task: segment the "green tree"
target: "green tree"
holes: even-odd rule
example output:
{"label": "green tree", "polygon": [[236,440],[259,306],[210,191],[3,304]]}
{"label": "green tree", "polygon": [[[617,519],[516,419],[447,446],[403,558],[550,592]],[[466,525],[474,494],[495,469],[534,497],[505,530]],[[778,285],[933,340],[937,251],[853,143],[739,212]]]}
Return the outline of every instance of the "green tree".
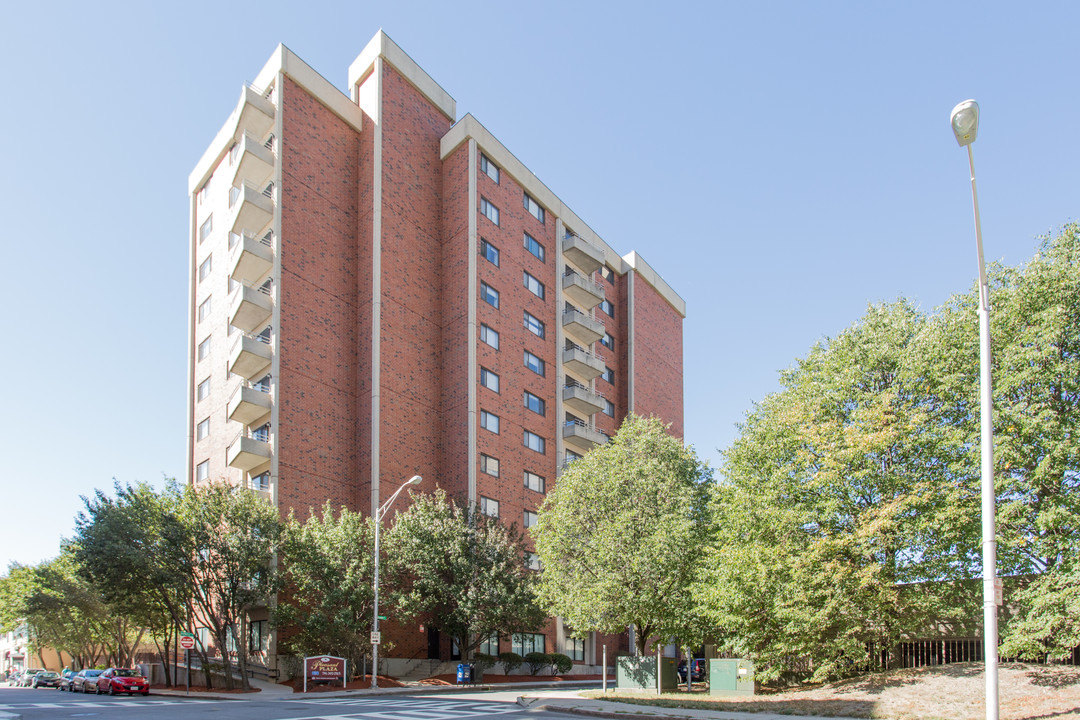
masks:
{"label": "green tree", "polygon": [[76,519],[76,542],[74,546],[80,573],[99,589],[106,599],[127,614],[136,618],[150,633],[156,644],[165,672],[166,683],[171,685],[171,656],[178,629],[191,627],[190,553],[178,515],[182,491],[170,481],[160,493],[144,482],[134,486],[115,484],[115,498],[99,490],[90,498],[83,498],[85,509]]}
{"label": "green tree", "polygon": [[926,327],[927,319],[905,302],[869,308],[865,317],[838,337],[818,344],[781,377],[783,389],[754,407],[725,460],[722,483],[714,499],[715,536],[709,552],[708,571],[695,591],[700,603],[735,648],[755,658],[760,676],[771,679],[791,669],[791,658],[809,659],[815,679],[837,677],[874,665],[903,638],[926,631],[931,620],[958,620],[970,611],[969,586],[945,581],[970,577],[978,501],[967,475],[955,475],[943,460],[956,452],[942,444],[929,419],[933,404],[910,350]]}
{"label": "green tree", "polygon": [[578,632],[619,633],[632,624],[636,628],[637,650],[644,654],[651,636],[685,638],[687,625],[695,612],[689,592],[707,535],[707,496],[711,471],[657,419],[629,415],[609,443],[590,452],[566,468],[540,509],[538,523],[532,530],[543,567],[538,596],[551,613],[561,616]]}
{"label": "green tree", "polygon": [[430,624],[455,639],[464,657],[470,658],[474,650],[494,633],[502,637],[534,630],[544,623],[544,615],[534,599],[535,573],[526,567],[524,541],[515,526],[508,527],[480,512],[478,507],[452,502],[440,488],[432,495],[415,495],[410,507],[398,515],[386,537],[386,556],[393,559],[398,571],[393,603],[403,615],[430,614]]}
{"label": "green tree", "polygon": [[370,635],[373,619],[373,561],[374,531],[372,518],[342,508],[336,513],[328,502],[319,513],[312,513],[303,524],[291,515],[283,530],[280,558],[284,591],[272,615],[275,626],[289,629],[292,633],[282,642],[286,650],[301,656],[328,653],[348,658],[351,667],[360,667],[360,659],[371,650]]}
{"label": "green tree", "polygon": [[229,664],[229,649],[235,649],[243,689],[249,689],[247,670],[247,611],[258,603],[264,603],[277,586],[272,562],[280,535],[281,523],[277,509],[249,490],[226,483],[211,483],[206,485],[186,487],[181,498],[179,518],[186,535],[186,546],[191,551],[187,568],[194,615],[207,624],[227,665],[224,680],[226,688],[232,688],[234,680]]}

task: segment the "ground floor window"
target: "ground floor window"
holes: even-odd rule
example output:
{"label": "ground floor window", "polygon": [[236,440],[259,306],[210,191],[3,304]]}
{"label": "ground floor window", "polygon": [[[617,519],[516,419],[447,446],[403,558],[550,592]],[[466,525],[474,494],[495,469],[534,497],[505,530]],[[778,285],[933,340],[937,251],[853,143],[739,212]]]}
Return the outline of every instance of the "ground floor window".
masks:
{"label": "ground floor window", "polygon": [[537,652],[541,653],[545,652],[545,635],[540,633],[525,633],[513,635],[512,651],[523,657],[530,652]]}
{"label": "ground floor window", "polygon": [[249,653],[259,653],[267,651],[268,645],[267,620],[249,621]]}
{"label": "ground floor window", "polygon": [[575,661],[585,661],[585,640],[582,638],[567,637],[565,643],[565,654]]}
{"label": "ground floor window", "polygon": [[489,655],[496,656],[499,654],[498,633],[493,633],[481,643],[476,652]]}

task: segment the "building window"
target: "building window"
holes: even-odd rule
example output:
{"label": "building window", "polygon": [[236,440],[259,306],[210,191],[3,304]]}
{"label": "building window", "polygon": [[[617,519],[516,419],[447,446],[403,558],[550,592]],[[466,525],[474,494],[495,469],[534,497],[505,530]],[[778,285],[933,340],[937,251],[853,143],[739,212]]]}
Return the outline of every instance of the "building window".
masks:
{"label": "building window", "polygon": [[[545,652],[545,635],[537,633],[524,633],[522,634],[515,634],[512,639],[512,651],[523,657],[530,652],[536,652],[541,653]],[[533,555],[531,552],[526,555]]]}
{"label": "building window", "polygon": [[543,284],[536,278],[527,272],[523,272],[523,284],[527,289],[539,298],[544,299],[545,295],[545,289]]}
{"label": "building window", "polygon": [[497,350],[499,349],[499,333],[488,326],[482,324],[480,330],[480,340]]}
{"label": "building window", "polygon": [[210,420],[207,418],[197,424],[197,440],[201,440],[207,437],[209,433]]}
{"label": "building window", "polygon": [[481,513],[490,517],[499,518],[499,505],[498,501],[482,496],[480,498],[480,509]]}
{"label": "building window", "polygon": [[529,410],[542,416],[545,415],[545,403],[543,399],[525,390],[524,395],[524,404]]}
{"label": "building window", "polygon": [[499,308],[499,293],[485,283],[481,282],[481,298],[490,305],[496,308]]}
{"label": "building window", "polygon": [[260,491],[268,491],[270,486],[270,471],[265,471],[251,478],[251,488]]}
{"label": "building window", "polygon": [[613,307],[610,301],[605,300],[600,303],[599,307],[602,311],[610,317],[614,317],[613,311]]}
{"label": "building window", "polygon": [[536,434],[526,430],[524,432],[524,445],[530,449],[542,454],[545,453],[545,439]]}
{"label": "building window", "polygon": [[207,199],[211,178],[206,181],[203,186],[199,189],[198,194],[198,202],[201,206]]}
{"label": "building window", "polygon": [[585,657],[585,640],[581,638],[566,637],[565,642],[565,653],[572,661],[584,661]]}
{"label": "building window", "polygon": [[524,233],[524,246],[527,250],[541,261],[545,261],[545,248],[537,240],[527,233]]}
{"label": "building window", "polygon": [[196,466],[196,481],[205,481],[208,479],[209,465],[209,461],[204,461]]}
{"label": "building window", "polygon": [[534,552],[526,552],[525,557],[526,567],[531,570],[538,571],[542,570],[542,566],[539,555]]}
{"label": "building window", "polygon": [[499,433],[499,417],[492,413],[485,411],[481,411],[481,427],[497,434]]}
{"label": "building window", "polygon": [[537,492],[544,493],[545,491],[545,480],[543,477],[529,471],[524,471],[524,486],[529,489]]}
{"label": "building window", "polygon": [[481,453],[480,464],[481,472],[497,477],[499,476],[499,459]]}
{"label": "building window", "polygon": [[197,401],[202,401],[208,396],[210,387],[210,377],[198,384],[197,393]]}
{"label": "building window", "polygon": [[201,264],[199,268],[198,278],[200,283],[207,279],[211,273],[212,265],[212,255],[209,255]]}
{"label": "building window", "polygon": [[545,376],[545,366],[544,361],[528,351],[524,351],[524,362],[525,366],[540,376]]}
{"label": "building window", "polygon": [[604,266],[599,270],[603,279],[613,284],[614,284],[615,274],[613,270],[610,267]]}
{"label": "building window", "polygon": [[485,198],[481,198],[481,213],[496,225],[499,225],[499,209],[496,207]]}
{"label": "building window", "polygon": [[480,164],[480,170],[484,173],[497,184],[500,182],[500,169],[485,155],[481,153]]}
{"label": "building window", "polygon": [[614,370],[612,368],[605,366],[605,370],[601,377],[602,379],[611,384],[614,384],[615,382]]}
{"label": "building window", "polygon": [[199,242],[201,243],[208,237],[212,230],[212,214],[207,217],[205,221],[201,224],[199,232]]}
{"label": "building window", "polygon": [[537,523],[538,517],[537,513],[533,511],[526,510],[524,511],[523,524],[525,528],[531,527]]}
{"label": "building window", "polygon": [[230,231],[228,234],[228,244],[230,249],[234,247],[240,240],[241,238],[240,234]]}
{"label": "building window", "polygon": [[565,464],[569,464],[577,460],[581,459],[582,455],[570,450],[566,450],[565,455]]}
{"label": "building window", "polygon": [[211,337],[208,336],[205,340],[200,343],[198,347],[197,356],[198,361],[204,360],[209,354]]}
{"label": "building window", "polygon": [[267,620],[260,620],[256,621],[249,621],[249,653],[261,653],[267,651],[269,638],[267,632]]}
{"label": "building window", "polygon": [[482,654],[497,656],[499,653],[498,645],[499,639],[498,633],[491,633],[479,646],[476,652]]}
{"label": "building window", "polygon": [[211,309],[211,298],[209,296],[204,302],[199,305],[198,310],[198,322],[201,323],[208,319]]}
{"label": "building window", "polygon": [[545,336],[545,327],[544,323],[530,313],[526,311],[524,313],[524,326],[535,335],[542,338]]}
{"label": "building window", "polygon": [[237,186],[230,187],[229,200],[229,207],[232,208],[235,204],[239,198],[241,194],[241,188]]}
{"label": "building window", "polygon": [[614,349],[614,338],[610,334],[605,332],[604,337],[600,340],[601,344],[610,349]]}
{"label": "building window", "polygon": [[539,205],[536,200],[531,197],[528,193],[524,193],[524,206],[526,210],[542,223],[545,223],[545,209]]}
{"label": "building window", "polygon": [[485,387],[497,393],[499,392],[499,376],[486,368],[481,367],[480,376],[481,384]]}
{"label": "building window", "polygon": [[610,417],[614,417],[615,410],[614,405],[611,401],[605,398],[603,401],[604,402],[603,413]]}
{"label": "building window", "polygon": [[481,239],[481,254],[490,262],[495,266],[499,266],[499,250],[485,239]]}

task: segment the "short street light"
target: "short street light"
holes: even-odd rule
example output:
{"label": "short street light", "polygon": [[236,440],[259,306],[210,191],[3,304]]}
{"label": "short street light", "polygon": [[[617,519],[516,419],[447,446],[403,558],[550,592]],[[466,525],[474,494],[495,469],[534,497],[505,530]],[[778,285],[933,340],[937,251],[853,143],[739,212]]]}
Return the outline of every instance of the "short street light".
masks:
{"label": "short street light", "polygon": [[980,373],[981,466],[982,534],[984,625],[984,655],[986,682],[986,720],[997,720],[999,708],[998,675],[998,631],[996,559],[995,500],[993,469],[993,444],[990,335],[989,318],[989,292],[985,268],[972,148],[978,132],[979,109],[975,100],[967,100],[955,106],[951,114],[952,129],[959,145],[967,148],[969,163],[974,212],[979,274]]}
{"label": "short street light", "polygon": [[[421,475],[415,475],[400,486],[394,494],[375,511],[374,582],[374,608],[372,654],[372,666],[371,689],[377,688],[377,674],[378,650],[381,640],[378,636],[379,630],[379,568],[380,546],[380,528],[382,519],[385,513],[405,488],[411,485],[419,484],[422,480]],[[380,642],[375,642],[376,638]]]}

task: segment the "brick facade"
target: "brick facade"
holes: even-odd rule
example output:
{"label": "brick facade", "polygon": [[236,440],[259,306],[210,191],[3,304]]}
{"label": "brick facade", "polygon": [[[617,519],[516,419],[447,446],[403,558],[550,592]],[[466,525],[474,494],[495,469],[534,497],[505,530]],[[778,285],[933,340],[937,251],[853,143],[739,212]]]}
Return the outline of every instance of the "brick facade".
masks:
{"label": "brick facade", "polygon": [[[367,513],[414,473],[425,477],[419,492],[441,487],[462,501],[496,500],[500,519],[521,528],[554,485],[571,444],[563,439],[566,422],[612,435],[630,408],[630,386],[636,412],[658,415],[682,435],[682,301],[668,288],[649,285],[470,116],[456,122],[453,102],[381,33],[369,66],[356,77],[351,100],[330,86],[287,50],[261,74],[265,100],[244,96],[225,130],[192,175],[192,347],[190,472],[209,461],[212,477],[248,484],[256,474],[272,468],[271,487],[263,489],[285,515],[329,502]],[[245,136],[273,149],[273,221],[243,232],[272,238],[273,258],[264,275],[244,282],[271,285],[272,410],[250,423],[272,422],[266,461],[236,459],[236,436],[253,428],[229,419],[229,401],[241,381],[227,372],[238,340],[230,330],[230,308],[239,289],[227,276],[237,256],[224,228],[200,242],[198,229],[211,213],[222,229],[246,207],[232,204],[238,187],[248,181],[236,161],[233,143]],[[404,626],[389,622],[382,629],[399,657],[424,657],[433,638],[421,619]],[[611,345],[576,341],[561,324],[567,304],[602,322]],[[610,308],[579,306],[563,290],[563,272],[573,272],[601,286]],[[609,369],[611,382],[562,364],[568,344],[582,345]],[[609,411],[583,412],[562,402],[566,382],[603,395]],[[612,655],[628,648],[626,636],[593,636],[585,656],[599,662],[602,643]],[[563,224],[580,234],[593,261],[563,253]],[[551,619],[543,630],[547,651],[561,650],[559,621]],[[481,411],[499,416],[498,433],[480,427]],[[498,349],[480,340],[481,325],[499,333]],[[498,392],[480,383],[481,368],[499,376]],[[499,292],[497,309],[480,297],[482,283]],[[208,438],[195,439],[195,425],[205,417],[212,419]],[[525,487],[525,472],[544,478],[544,492]],[[480,253],[482,240],[498,249],[498,265]],[[481,454],[498,460],[498,474],[481,469]],[[213,311],[197,322],[198,306],[213,295]],[[214,255],[211,277],[198,280],[200,264]],[[526,328],[526,313],[544,325],[542,337]],[[542,375],[526,367],[525,352],[543,362]],[[544,440],[543,452],[526,446],[525,432]],[[208,358],[196,359],[199,343],[212,336]],[[526,273],[543,285],[543,298],[527,287]],[[526,248],[526,234],[542,247],[542,260]],[[485,202],[499,209],[497,224],[481,211]],[[543,403],[541,413],[527,407],[526,392]],[[498,168],[498,182],[481,170],[481,161]],[[208,398],[195,399],[203,379],[210,378]],[[449,658],[449,640],[441,638],[438,654]],[[603,260],[601,271],[583,269]],[[258,113],[273,113],[271,126]],[[407,494],[394,509],[407,507]],[[525,207],[530,196],[537,214]]]}

